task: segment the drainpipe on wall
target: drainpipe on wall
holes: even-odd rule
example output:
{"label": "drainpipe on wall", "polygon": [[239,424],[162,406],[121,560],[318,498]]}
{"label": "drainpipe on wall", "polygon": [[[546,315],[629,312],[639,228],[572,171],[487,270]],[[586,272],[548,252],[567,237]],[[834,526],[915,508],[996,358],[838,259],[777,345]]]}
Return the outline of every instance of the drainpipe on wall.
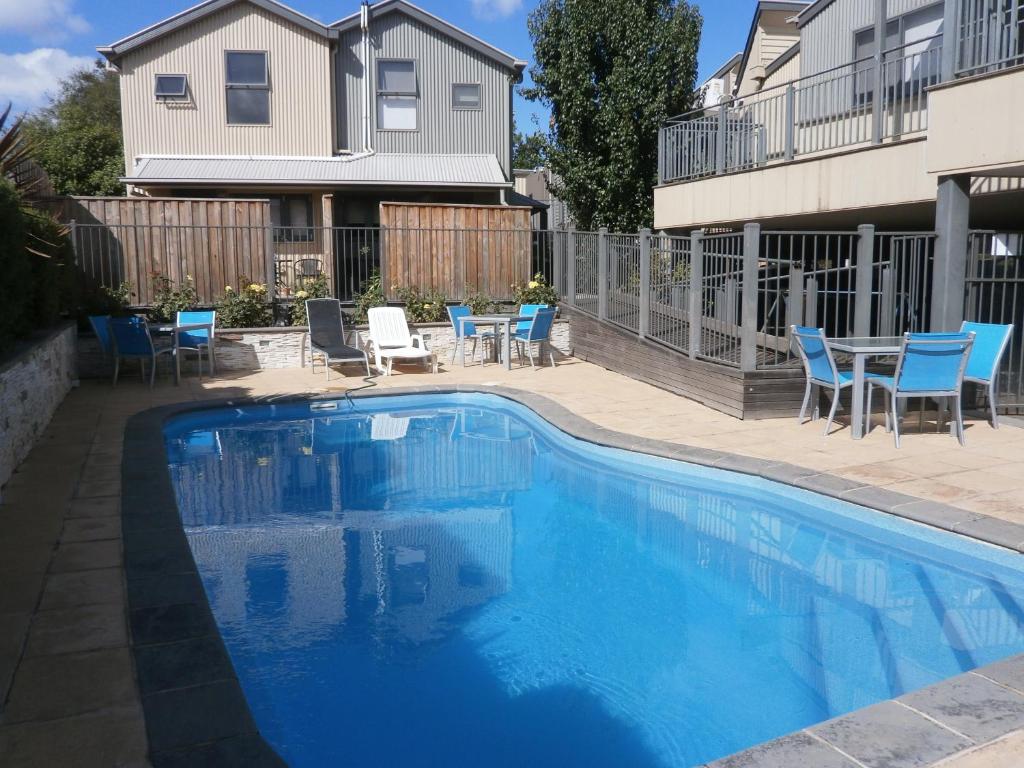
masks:
{"label": "drainpipe on wall", "polygon": [[369,3],[364,0],[360,7],[360,26],[362,38],[363,76],[363,152],[372,152],[372,138],[370,110],[372,102],[371,93],[373,72],[371,68],[370,57],[369,23],[370,9]]}

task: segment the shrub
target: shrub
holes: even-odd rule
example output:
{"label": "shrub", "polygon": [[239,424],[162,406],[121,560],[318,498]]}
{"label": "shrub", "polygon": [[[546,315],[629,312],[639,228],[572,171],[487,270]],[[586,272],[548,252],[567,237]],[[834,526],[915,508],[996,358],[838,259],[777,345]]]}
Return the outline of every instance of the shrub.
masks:
{"label": "shrub", "polygon": [[362,283],[359,291],[354,296],[355,307],[354,312],[354,323],[366,323],[368,318],[367,313],[370,308],[387,305],[380,273],[375,269],[367,280]]}
{"label": "shrub", "polygon": [[469,307],[472,314],[477,315],[487,314],[495,310],[496,303],[492,297],[485,293],[476,290],[467,285],[465,289],[465,297],[462,303],[465,306]]}
{"label": "shrub", "polygon": [[557,304],[559,298],[553,287],[549,284],[541,273],[537,273],[532,280],[525,284],[512,284],[514,300],[518,304],[544,304],[553,306]]}
{"label": "shrub", "polygon": [[157,274],[152,277],[153,285],[153,302],[151,311],[155,319],[167,322],[174,322],[177,312],[194,310],[198,305],[198,295],[191,275],[186,275],[186,281],[175,286],[172,280],[166,276]]}
{"label": "shrub", "polygon": [[327,277],[321,274],[315,277],[303,278],[300,282],[300,287],[295,294],[295,300],[290,307],[290,321],[292,326],[304,326],[308,325],[305,301],[308,299],[325,298],[330,296],[330,292]]}
{"label": "shrub", "polygon": [[404,287],[396,290],[397,297],[405,304],[405,311],[410,322],[418,323],[440,322],[446,318],[446,297],[434,289],[421,294],[417,288],[409,287]]}
{"label": "shrub", "polygon": [[257,283],[249,283],[247,277],[241,280],[244,286],[237,292],[230,286],[226,286],[224,295],[216,305],[217,317],[217,325],[226,328],[257,328],[270,326],[272,319],[272,309],[267,300],[267,285]]}
{"label": "shrub", "polygon": [[26,248],[26,221],[20,205],[20,198],[12,184],[0,177],[0,354],[10,348],[17,339],[32,330],[29,313],[32,291],[25,288],[32,286],[32,275],[31,256]]}

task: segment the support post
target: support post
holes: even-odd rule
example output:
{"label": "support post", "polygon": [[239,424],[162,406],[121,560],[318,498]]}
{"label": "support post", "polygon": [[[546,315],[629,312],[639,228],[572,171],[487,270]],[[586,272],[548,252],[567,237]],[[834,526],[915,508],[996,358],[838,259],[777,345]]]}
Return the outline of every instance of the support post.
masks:
{"label": "support post", "polygon": [[703,280],[704,264],[702,231],[692,231],[690,237],[691,244],[690,255],[690,274],[688,302],[689,330],[689,342],[688,346],[690,359],[695,359],[701,354],[703,318]]}
{"label": "support post", "polygon": [[567,291],[566,278],[565,243],[562,232],[556,227],[551,230],[552,254],[553,282],[556,292],[559,296],[565,296]]}
{"label": "support post", "polygon": [[787,306],[786,334],[791,343],[790,334],[790,326],[804,324],[804,270],[791,263],[789,274],[789,296]]}
{"label": "support post", "polygon": [[883,93],[884,85],[883,67],[887,21],[887,0],[875,0],[875,19],[874,23],[875,57],[873,77],[872,114],[872,143],[877,144],[881,143],[884,125]]}
{"label": "support post", "polygon": [[875,229],[873,225],[866,224],[858,226],[858,233],[859,239],[857,253],[853,328],[855,336],[862,337],[871,335],[871,317],[873,301],[873,272]]}
{"label": "support post", "polygon": [[658,130],[658,136],[657,155],[658,159],[657,164],[657,177],[659,185],[664,183],[665,177],[665,167],[667,160],[665,153],[666,144],[665,140],[666,126],[661,126]]}
{"label": "support post", "polygon": [[969,235],[970,175],[947,176],[939,179],[936,206],[936,237],[932,278],[931,331],[957,331],[963,319],[967,255]]}
{"label": "support post", "polygon": [[648,227],[639,231],[639,253],[640,281],[638,333],[641,338],[646,338],[649,332],[650,308],[650,293],[651,289],[650,278],[651,250],[651,231]]}
{"label": "support post", "polygon": [[716,174],[724,174],[726,170],[727,154],[726,150],[727,138],[727,125],[728,107],[726,102],[722,102],[719,106],[717,130],[716,151]]}
{"label": "support post", "polygon": [[268,217],[267,223],[264,229],[266,282],[267,288],[267,302],[272,305],[275,299],[277,290],[277,283],[276,262],[273,231],[273,227]]}
{"label": "support post", "polygon": [[760,224],[746,224],[744,228],[743,249],[743,274],[741,290],[740,368],[744,371],[756,371],[757,361],[757,330],[759,291],[760,249]]}
{"label": "support post", "polygon": [[961,35],[960,24],[962,0],[947,0],[944,6],[942,45],[940,63],[940,82],[950,82],[955,76],[960,57]]}
{"label": "support post", "polygon": [[795,87],[791,84],[787,87],[785,101],[785,117],[786,121],[785,132],[785,160],[789,161],[793,160],[795,153],[796,118],[795,105],[796,91]]}
{"label": "support post", "polygon": [[608,320],[609,263],[608,230],[605,226],[598,229],[598,320]]}
{"label": "support post", "polygon": [[805,281],[804,322],[805,326],[814,328],[818,327],[818,282],[816,277],[807,277]]}
{"label": "support post", "polygon": [[338,297],[338,289],[334,279],[338,271],[335,264],[335,242],[333,226],[333,194],[328,193],[322,195],[321,204],[322,209],[323,263],[323,272],[333,296]]}
{"label": "support post", "polygon": [[566,230],[565,241],[566,283],[566,292],[571,306],[576,307],[576,288],[577,266],[577,258],[575,242],[575,231],[570,228]]}
{"label": "support post", "polygon": [[71,219],[69,223],[69,233],[74,257],[74,261],[76,265],[80,263],[78,251],[77,224],[76,219]]}

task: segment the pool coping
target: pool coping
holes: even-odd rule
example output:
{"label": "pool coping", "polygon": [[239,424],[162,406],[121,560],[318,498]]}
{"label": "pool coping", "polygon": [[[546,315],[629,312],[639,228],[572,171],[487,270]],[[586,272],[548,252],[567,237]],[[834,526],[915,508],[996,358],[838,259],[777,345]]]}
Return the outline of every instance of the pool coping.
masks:
{"label": "pool coping", "polygon": [[[201,765],[287,766],[285,762],[260,735],[218,629],[183,529],[170,477],[162,427],[168,419],[183,413],[249,405],[298,403],[345,398],[344,392],[263,397],[240,397],[157,406],[127,419],[122,462],[122,525],[130,642],[144,714],[153,768]],[[992,742],[1024,727],[1024,658],[1024,653],[947,679],[929,687],[828,720],[707,764],[711,768],[773,768],[796,765],[812,768],[905,768],[928,765],[957,753]],[[544,396],[504,386],[455,385],[373,388],[348,393],[350,398],[472,393],[496,395],[523,405],[564,433],[589,442],[759,477],[822,494],[1015,551],[1024,553],[1024,526],[791,464],[640,437],[598,426]]]}

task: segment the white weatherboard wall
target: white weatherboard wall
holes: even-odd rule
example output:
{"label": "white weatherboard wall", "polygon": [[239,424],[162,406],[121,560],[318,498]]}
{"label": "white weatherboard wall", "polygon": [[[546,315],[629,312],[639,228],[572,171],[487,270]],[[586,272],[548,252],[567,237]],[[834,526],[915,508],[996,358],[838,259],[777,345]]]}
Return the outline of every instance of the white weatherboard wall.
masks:
{"label": "white weatherboard wall", "polygon": [[77,333],[74,325],[68,324],[0,366],[0,488],[8,481],[16,468],[27,455],[48,424],[54,412],[71,388],[76,375],[75,344]]}

